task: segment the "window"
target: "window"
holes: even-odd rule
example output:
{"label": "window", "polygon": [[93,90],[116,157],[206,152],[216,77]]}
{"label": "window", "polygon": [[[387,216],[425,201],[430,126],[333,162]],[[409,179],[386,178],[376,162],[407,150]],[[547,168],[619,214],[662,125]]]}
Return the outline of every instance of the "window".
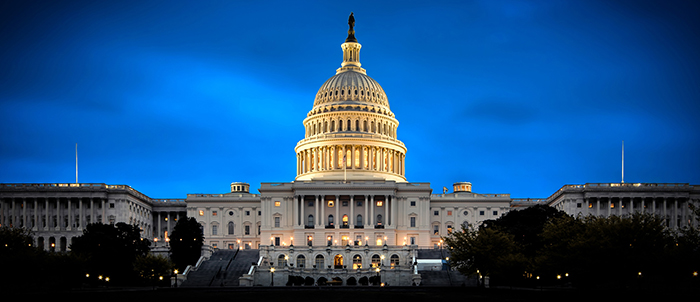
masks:
{"label": "window", "polygon": [[328,207],[334,207],[334,202],[333,200],[329,200],[327,204],[328,204]]}
{"label": "window", "polygon": [[331,236],[327,236],[327,245],[329,246],[333,245],[332,244],[333,237]]}
{"label": "window", "polygon": [[234,224],[233,222],[229,222],[228,225],[228,233],[229,235],[233,235],[234,233]]}
{"label": "window", "polygon": [[416,204],[416,202],[415,201],[411,201],[410,204],[410,206],[415,206]]}
{"label": "window", "polygon": [[216,225],[212,225],[212,235],[217,235],[218,231],[218,226]]}
{"label": "window", "polygon": [[399,265],[399,256],[395,254],[390,257],[390,265],[392,268]]}
{"label": "window", "polygon": [[416,217],[410,217],[410,227],[416,227]]}
{"label": "window", "polygon": [[376,221],[376,225],[382,225],[382,218],[383,218],[381,214],[378,214],[377,217]]}
{"label": "window", "polygon": [[329,215],[328,218],[328,226],[333,226],[334,224],[334,219],[333,215]]}
{"label": "window", "polygon": [[343,215],[342,220],[342,225],[343,227],[347,227],[349,222],[348,220],[349,220],[347,215]]}
{"label": "window", "polygon": [[433,231],[434,235],[439,235],[439,225],[434,225],[433,227]]}
{"label": "window", "polygon": [[410,243],[411,245],[415,245],[416,243],[416,237],[410,237]]}
{"label": "window", "polygon": [[362,258],[360,255],[356,255],[354,256],[353,257],[353,263],[352,268],[355,269],[361,269],[362,267]]}
{"label": "window", "polygon": [[435,210],[437,211],[433,211],[434,215],[435,216],[439,216],[439,211]]}
{"label": "window", "polygon": [[280,226],[280,217],[274,217],[274,226],[275,228],[279,228]]}
{"label": "window", "polygon": [[376,205],[377,207],[381,207],[383,206],[383,202],[382,200],[378,200],[377,202],[376,200]]}
{"label": "window", "polygon": [[363,202],[361,201],[357,201],[357,206],[359,206],[357,207],[362,206]]}
{"label": "window", "polygon": [[199,216],[203,216],[204,215],[204,211],[203,210],[199,210]]}
{"label": "window", "polygon": [[233,216],[234,212],[232,211],[230,211],[228,212],[229,216]]}
{"label": "window", "polygon": [[250,216],[250,211],[245,211],[245,215],[248,216]]}
{"label": "window", "polygon": [[448,210],[447,213],[448,216],[452,216],[452,211],[450,210]]}
{"label": "window", "polygon": [[276,246],[280,246],[281,238],[279,237],[274,237],[274,245]]}
{"label": "window", "polygon": [[485,215],[485,213],[483,210],[479,212],[481,216]]}
{"label": "window", "polygon": [[296,263],[297,267],[302,268],[305,266],[305,256],[303,255],[298,255],[297,258]]}
{"label": "window", "polygon": [[286,267],[287,265],[287,256],[285,255],[279,255],[278,257],[277,266],[280,267]]}
{"label": "window", "polygon": [[314,225],[314,217],[313,215],[309,215],[307,219],[307,227],[313,227]]}
{"label": "window", "polygon": [[275,201],[274,203],[275,207],[277,207],[281,206],[281,202],[279,201]]}
{"label": "window", "polygon": [[312,246],[313,244],[313,237],[309,235],[308,237],[307,235],[307,244],[308,246]]}
{"label": "window", "polygon": [[315,267],[318,268],[324,268],[324,257],[321,255],[317,255],[315,258]]}
{"label": "window", "polygon": [[356,225],[358,226],[362,226],[363,224],[363,222],[362,215],[357,215],[356,221]]}
{"label": "window", "polygon": [[451,234],[453,230],[452,225],[447,225],[446,228],[447,226],[447,230],[448,234]]}
{"label": "window", "polygon": [[246,235],[250,235],[250,227],[249,225],[245,225],[244,228],[244,234]]}
{"label": "window", "polygon": [[498,211],[495,211],[494,209],[493,214],[495,216],[499,215],[498,214]]}
{"label": "window", "polygon": [[379,255],[375,254],[374,254],[371,259],[371,263],[372,267],[376,267],[380,266],[381,262],[381,259]]}
{"label": "window", "polygon": [[464,216],[468,216],[468,211],[464,211],[463,214]]}
{"label": "window", "polygon": [[342,201],[342,206],[348,206],[348,201],[346,200],[344,201]]}
{"label": "window", "polygon": [[212,216],[217,216],[218,212],[216,211],[212,211]]}

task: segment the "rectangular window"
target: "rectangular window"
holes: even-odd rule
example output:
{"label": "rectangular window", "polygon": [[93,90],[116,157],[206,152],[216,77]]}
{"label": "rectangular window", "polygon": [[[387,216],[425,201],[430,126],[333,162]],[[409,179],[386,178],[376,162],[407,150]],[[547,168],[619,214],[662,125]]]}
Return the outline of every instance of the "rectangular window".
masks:
{"label": "rectangular window", "polygon": [[483,210],[479,212],[481,216],[485,215],[485,213]]}
{"label": "rectangular window", "polygon": [[212,225],[212,235],[217,235],[218,231],[218,226],[216,225]]}
{"label": "rectangular window", "polygon": [[434,225],[433,229],[434,233],[434,235],[439,235],[439,227],[438,225]]}
{"label": "rectangular window", "polygon": [[416,202],[415,201],[411,201],[410,204],[410,206],[415,206],[416,204]]}
{"label": "rectangular window", "polygon": [[452,211],[450,210],[448,210],[447,213],[448,216],[452,216]]}
{"label": "rectangular window", "polygon": [[250,216],[250,211],[245,211],[245,215],[248,216]]}
{"label": "rectangular window", "polygon": [[245,225],[244,228],[244,234],[246,235],[250,235],[250,227],[249,225]]}
{"label": "rectangular window", "polygon": [[279,201],[275,201],[274,205],[276,206],[274,207],[278,207],[281,206],[281,202]]}
{"label": "rectangular window", "polygon": [[434,211],[434,216],[439,216],[439,211]]}
{"label": "rectangular window", "polygon": [[274,217],[274,226],[275,228],[279,228],[280,226],[280,217]]}
{"label": "rectangular window", "polygon": [[410,237],[410,243],[411,245],[415,245],[416,243],[416,237]]}
{"label": "rectangular window", "polygon": [[212,211],[212,216],[217,216],[217,211]]}
{"label": "rectangular window", "polygon": [[416,217],[410,217],[410,227],[416,227]]}
{"label": "rectangular window", "polygon": [[199,210],[199,216],[204,216],[204,211],[203,210]]}
{"label": "rectangular window", "polygon": [[280,246],[280,241],[281,243],[280,239],[281,241],[280,237],[275,237],[274,240],[274,245],[276,246]]}
{"label": "rectangular window", "polygon": [[498,215],[498,211],[493,211],[493,216],[497,216]]}

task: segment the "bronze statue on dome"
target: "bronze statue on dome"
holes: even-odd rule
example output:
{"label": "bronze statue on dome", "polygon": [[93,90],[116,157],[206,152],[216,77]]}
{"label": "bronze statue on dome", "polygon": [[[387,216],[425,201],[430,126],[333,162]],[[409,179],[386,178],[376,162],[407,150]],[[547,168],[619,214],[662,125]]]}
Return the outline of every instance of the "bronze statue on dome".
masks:
{"label": "bronze statue on dome", "polygon": [[354,18],[354,14],[352,11],[351,13],[348,20],[349,29],[348,32],[348,36],[346,40],[346,42],[357,42],[357,41],[354,35],[355,31],[354,30],[355,19]]}

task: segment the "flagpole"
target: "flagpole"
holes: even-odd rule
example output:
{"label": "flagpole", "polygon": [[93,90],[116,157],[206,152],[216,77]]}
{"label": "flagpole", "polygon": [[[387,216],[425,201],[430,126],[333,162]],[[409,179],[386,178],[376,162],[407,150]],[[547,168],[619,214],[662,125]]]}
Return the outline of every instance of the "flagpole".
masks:
{"label": "flagpole", "polygon": [[75,182],[77,185],[78,181],[78,145],[76,142],[75,147],[75,162],[76,160],[75,167],[75,174],[76,178]]}
{"label": "flagpole", "polygon": [[621,174],[622,180],[621,178],[621,183],[624,183],[624,139],[622,142],[622,169]]}

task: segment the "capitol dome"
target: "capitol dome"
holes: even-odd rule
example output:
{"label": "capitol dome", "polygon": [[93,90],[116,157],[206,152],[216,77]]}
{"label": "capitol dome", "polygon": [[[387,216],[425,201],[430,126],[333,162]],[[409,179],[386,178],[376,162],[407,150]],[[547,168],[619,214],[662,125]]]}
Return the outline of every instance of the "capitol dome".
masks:
{"label": "capitol dome", "polygon": [[320,88],[315,97],[313,106],[304,120],[305,138],[298,143],[295,149],[297,156],[297,180],[389,180],[405,182],[405,159],[406,147],[397,137],[398,122],[390,109],[386,94],[378,82],[368,76],[365,69],[361,67],[359,56],[361,46],[354,37],[353,21],[348,32],[348,37],[341,47],[343,51],[343,60],[335,75],[329,78]]}

